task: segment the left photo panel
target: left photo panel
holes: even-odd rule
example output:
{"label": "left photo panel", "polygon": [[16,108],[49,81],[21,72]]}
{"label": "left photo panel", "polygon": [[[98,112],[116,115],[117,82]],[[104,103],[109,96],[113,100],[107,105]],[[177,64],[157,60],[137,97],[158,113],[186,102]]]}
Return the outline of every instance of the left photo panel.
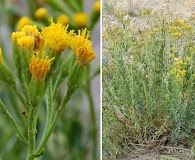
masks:
{"label": "left photo panel", "polygon": [[26,1],[20,0],[0,0],[0,14],[1,18],[0,27],[0,131],[0,160],[19,160],[97,160],[101,159],[101,134],[101,128],[100,71],[100,55],[101,51],[100,36],[101,36],[100,17],[101,3],[97,0],[78,0],[74,1],[70,0],[30,0]]}

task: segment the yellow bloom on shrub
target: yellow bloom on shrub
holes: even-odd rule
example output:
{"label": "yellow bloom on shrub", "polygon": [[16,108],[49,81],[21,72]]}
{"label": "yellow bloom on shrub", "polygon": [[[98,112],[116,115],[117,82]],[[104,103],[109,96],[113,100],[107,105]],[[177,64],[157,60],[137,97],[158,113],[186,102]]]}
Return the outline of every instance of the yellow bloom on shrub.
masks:
{"label": "yellow bloom on shrub", "polygon": [[143,16],[146,16],[151,14],[151,8],[147,8],[141,12],[142,17]]}
{"label": "yellow bloom on shrub", "polygon": [[153,28],[153,32],[158,33],[159,32],[159,28]]}
{"label": "yellow bloom on shrub", "polygon": [[52,51],[56,53],[60,53],[66,49],[67,49],[71,40],[71,37],[74,31],[70,31],[68,34],[68,26],[65,26],[60,23],[54,23],[52,19],[51,21],[51,25],[43,29],[42,33],[45,39],[47,44],[51,50]]}
{"label": "yellow bloom on shrub", "polygon": [[41,52],[36,52],[31,58],[29,62],[29,69],[33,77],[36,81],[41,81],[43,80],[50,69],[50,66],[51,62],[55,59],[53,58],[49,59],[49,56],[45,57],[45,52],[39,53]]}
{"label": "yellow bloom on shrub", "polygon": [[35,17],[38,19],[43,19],[48,17],[48,10],[46,8],[42,7],[40,8],[35,11]]}
{"label": "yellow bloom on shrub", "polygon": [[100,13],[100,1],[96,1],[94,4],[93,9],[96,13]]}
{"label": "yellow bloom on shrub", "polygon": [[25,25],[29,25],[32,24],[32,20],[28,17],[24,17],[20,18],[20,20],[18,22],[17,27],[16,25],[16,30],[21,30]]}
{"label": "yellow bloom on shrub", "polygon": [[30,36],[26,36],[19,38],[17,41],[18,47],[22,50],[33,50],[34,46],[34,38]]}
{"label": "yellow bloom on shrub", "polygon": [[185,61],[189,61],[190,59],[189,55],[188,57],[187,55],[184,59]]}
{"label": "yellow bloom on shrub", "polygon": [[180,38],[182,35],[182,33],[176,32],[171,34],[176,38]]}
{"label": "yellow bloom on shrub", "polygon": [[181,84],[183,83],[183,79],[180,77],[178,77],[177,80],[178,83]]}
{"label": "yellow bloom on shrub", "polygon": [[169,54],[170,59],[171,58],[175,58],[175,55],[173,54]]}
{"label": "yellow bloom on shrub", "polygon": [[81,27],[86,27],[87,25],[88,19],[88,15],[85,13],[77,13],[79,14],[75,14],[73,17],[74,22],[78,27],[83,28]]}
{"label": "yellow bloom on shrub", "polygon": [[62,24],[65,25],[69,24],[69,17],[67,15],[63,14],[61,15],[57,18],[57,22]]}

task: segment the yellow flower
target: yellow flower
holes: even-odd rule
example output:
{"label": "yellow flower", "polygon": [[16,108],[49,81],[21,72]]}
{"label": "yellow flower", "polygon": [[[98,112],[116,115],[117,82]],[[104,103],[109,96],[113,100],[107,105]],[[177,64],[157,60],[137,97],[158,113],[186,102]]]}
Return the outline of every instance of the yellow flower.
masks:
{"label": "yellow flower", "polygon": [[169,54],[170,59],[171,58],[175,58],[175,55],[173,54]]}
{"label": "yellow flower", "polygon": [[96,13],[100,13],[100,1],[96,1],[94,4],[93,9]]}
{"label": "yellow flower", "polygon": [[88,15],[85,13],[77,13],[79,14],[75,14],[73,17],[74,22],[78,27],[83,28],[81,27],[86,27],[88,19]]}
{"label": "yellow flower", "polygon": [[17,41],[17,43],[20,49],[23,50],[33,50],[34,46],[34,38],[30,36],[26,36],[19,38]]}
{"label": "yellow flower", "polygon": [[2,56],[2,49],[0,47],[0,62],[1,64],[3,59]]}
{"label": "yellow flower", "polygon": [[91,45],[91,41],[88,40],[90,35],[90,32],[86,30],[88,29],[86,28],[82,30],[78,30],[78,35],[77,35],[73,37],[71,42],[70,45],[70,47],[74,50],[72,51],[76,51],[77,48],[84,44],[85,45]]}
{"label": "yellow flower", "polygon": [[39,31],[38,30],[35,24],[34,26],[32,25],[27,25],[22,28],[22,32],[23,32],[28,36],[32,36],[30,37],[34,38],[34,50],[44,50],[46,46],[45,45],[45,41],[43,37]]}
{"label": "yellow flower", "polygon": [[189,55],[188,57],[187,55],[184,59],[185,61],[189,61],[190,59]]}
{"label": "yellow flower", "polygon": [[43,19],[48,17],[48,10],[46,8],[42,7],[40,8],[35,11],[35,17],[38,19]]}
{"label": "yellow flower", "polygon": [[47,44],[51,50],[52,51],[56,53],[60,53],[66,49],[67,49],[69,45],[71,40],[71,36],[72,36],[74,31],[69,31],[71,32],[67,33],[68,26],[65,27],[65,26],[59,23],[57,23],[55,24],[51,18],[51,25],[43,29],[42,33],[45,39]]}
{"label": "yellow flower", "polygon": [[177,48],[176,47],[172,47],[171,49],[173,52],[177,50]]}
{"label": "yellow flower", "polygon": [[77,59],[81,64],[85,65],[92,61],[96,56],[94,50],[89,46],[83,46],[79,47],[76,51],[76,55]]}
{"label": "yellow flower", "polygon": [[37,29],[36,25],[27,25],[23,27],[21,31],[24,31],[22,32],[26,33],[27,36],[36,37],[39,33],[38,29]]}
{"label": "yellow flower", "polygon": [[85,28],[85,29],[81,31],[81,30],[78,31],[78,35],[77,35],[74,37],[73,37],[71,42],[70,45],[74,53],[76,53],[77,60],[83,64],[84,65],[85,65],[94,59],[96,55],[95,54],[94,50],[92,48],[92,44],[90,40],[88,40],[89,36],[90,36],[90,32]]}
{"label": "yellow flower", "polygon": [[153,28],[153,32],[158,33],[159,32],[159,28]]}
{"label": "yellow flower", "polygon": [[173,35],[173,36],[177,38],[180,38],[182,35],[182,33],[176,32],[171,34]]}
{"label": "yellow flower", "polygon": [[174,20],[174,25],[178,25],[183,26],[185,25],[185,21],[183,20],[176,20],[175,22]]}
{"label": "yellow flower", "polygon": [[151,8],[146,8],[146,9],[142,11],[141,15],[144,16],[150,15],[151,13]]}
{"label": "yellow flower", "polygon": [[43,80],[50,69],[50,66],[51,62],[55,59],[53,58],[49,59],[49,56],[45,57],[45,52],[39,53],[41,52],[36,52],[31,58],[29,62],[29,69],[33,77],[36,81],[41,81]]}
{"label": "yellow flower", "polygon": [[13,32],[12,35],[12,42],[17,42],[18,39],[22,37],[26,36],[26,33],[21,31],[19,32]]}
{"label": "yellow flower", "polygon": [[186,75],[186,70],[181,70],[180,73],[183,77],[184,76]]}
{"label": "yellow flower", "polygon": [[180,76],[178,79],[177,77],[177,82],[180,84],[184,83],[183,82],[183,80]]}
{"label": "yellow flower", "polygon": [[16,25],[16,30],[20,30],[26,25],[32,24],[32,20],[28,17],[24,17],[20,18],[20,20],[18,22],[17,27]]}
{"label": "yellow flower", "polygon": [[69,17],[67,15],[63,14],[61,15],[57,18],[57,22],[62,24],[65,25],[69,24]]}

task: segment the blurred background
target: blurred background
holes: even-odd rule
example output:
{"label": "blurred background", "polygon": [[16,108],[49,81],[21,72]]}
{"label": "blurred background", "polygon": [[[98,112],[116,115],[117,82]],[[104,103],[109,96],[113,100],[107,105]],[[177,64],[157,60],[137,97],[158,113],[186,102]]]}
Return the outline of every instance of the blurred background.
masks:
{"label": "blurred background", "polygon": [[[96,22],[92,26],[91,18],[94,11],[94,5],[97,0],[84,0],[82,13],[87,14],[87,20],[81,17],[80,20],[84,19],[84,26],[79,26],[74,20],[74,15],[81,12],[76,4],[78,0],[74,1],[75,10],[70,8],[66,3],[65,0],[53,1],[55,0],[37,0],[33,1],[15,0],[0,0],[0,47],[2,47],[4,59],[15,74],[16,70],[13,64],[12,54],[11,33],[18,30],[23,23],[29,23],[27,22],[21,22],[22,18],[26,17],[30,19],[30,23],[38,25],[40,28],[48,25],[48,18],[53,17],[54,22],[58,22],[61,15],[65,15],[68,17],[62,18],[62,23],[69,23],[71,28],[77,30],[83,27],[87,27],[91,32],[91,37],[93,48],[96,53],[96,58],[90,64],[90,73],[91,77],[90,84],[92,95],[92,101],[91,103],[88,96],[85,91],[85,82],[83,85],[73,96],[69,103],[54,132],[48,141],[43,159],[52,160],[58,160],[71,159],[78,160],[100,158],[100,80],[99,72],[100,68],[100,22],[98,18],[96,18]],[[26,147],[19,142],[9,120],[5,117],[3,113],[0,113],[0,159],[5,160],[25,159],[26,153]],[[20,104],[18,99],[14,96],[9,87],[0,82],[0,97],[5,104],[6,104],[24,133],[26,136],[27,120],[21,115],[25,110]],[[41,134],[44,128],[44,124],[46,116],[45,112],[46,110],[44,103],[39,109],[38,131],[37,136],[39,141],[41,137]],[[37,13],[38,17],[35,13],[41,7],[47,10],[46,17],[42,17],[38,15],[43,13]],[[64,93],[65,88],[65,83],[60,92]]]}

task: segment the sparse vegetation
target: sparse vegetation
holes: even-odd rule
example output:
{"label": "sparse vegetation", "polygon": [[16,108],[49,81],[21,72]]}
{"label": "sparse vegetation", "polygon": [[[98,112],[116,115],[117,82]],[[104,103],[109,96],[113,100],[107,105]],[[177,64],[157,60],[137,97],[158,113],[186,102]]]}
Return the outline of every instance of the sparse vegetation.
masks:
{"label": "sparse vegetation", "polygon": [[103,67],[102,71],[103,99],[103,130],[102,134],[103,155],[103,159],[110,159],[124,157],[128,152],[131,159],[148,152],[155,151],[158,159],[187,159],[185,160],[195,159],[195,152],[194,148],[195,136],[195,51],[194,41],[195,25],[193,21],[194,17],[193,11],[186,19],[183,15],[174,14],[174,9],[170,10],[170,2],[166,2],[163,6],[156,9],[154,6],[147,6],[140,8],[134,5],[136,11],[118,10],[107,12],[107,6],[114,5],[107,2],[103,2],[107,4],[103,9],[103,40]]}

